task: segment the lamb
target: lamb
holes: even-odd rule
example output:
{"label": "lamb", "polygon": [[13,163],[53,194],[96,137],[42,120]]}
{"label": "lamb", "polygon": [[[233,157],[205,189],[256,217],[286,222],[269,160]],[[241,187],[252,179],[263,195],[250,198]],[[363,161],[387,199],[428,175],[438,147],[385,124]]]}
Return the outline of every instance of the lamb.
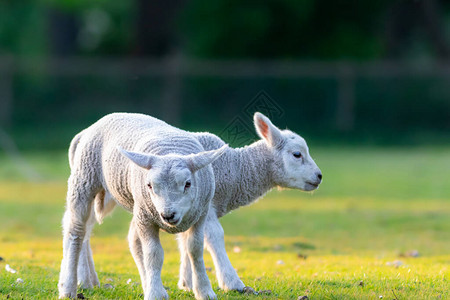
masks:
{"label": "lamb", "polygon": [[[205,226],[205,243],[207,250],[211,253],[216,270],[216,274],[220,288],[224,290],[235,290],[242,291],[245,286],[238,276],[231,264],[225,250],[224,233],[218,219],[238,207],[248,205],[255,201],[276,186],[310,191],[318,188],[322,180],[322,173],[310,155],[306,142],[303,138],[291,131],[278,129],[266,116],[257,112],[254,116],[254,123],[257,133],[262,139],[246,147],[234,149],[230,148],[217,160],[213,163],[213,167],[216,185],[212,206],[208,214]],[[192,269],[186,252],[181,252],[181,259],[179,288],[190,290],[192,286]],[[210,133],[196,133],[195,135],[206,150],[216,149],[226,144],[218,137]]]}
{"label": "lamb", "polygon": [[[224,237],[224,232],[218,219],[232,210],[252,203],[276,186],[311,191],[318,188],[322,180],[322,173],[311,157],[306,143],[304,139],[292,131],[278,129],[266,116],[257,112],[254,116],[254,122],[256,130],[261,139],[246,147],[234,149],[228,148],[223,155],[212,164],[216,184],[214,197],[205,222],[205,246],[212,256],[216,271],[219,287],[226,291],[233,290],[242,291],[245,286],[232,266],[225,250]],[[178,284],[179,288],[187,290],[193,290],[192,269],[188,253],[180,246],[181,255],[180,278]],[[216,149],[226,144],[220,138],[210,133],[204,132],[202,133],[192,133],[206,150]],[[82,255],[87,270],[96,277],[93,265],[88,263],[93,257],[87,242]],[[105,206],[112,208],[116,203],[112,201],[108,203],[105,198]]]}
{"label": "lamb", "polygon": [[100,224],[103,218],[118,204],[133,214],[128,237],[131,252],[139,271],[144,292],[144,299],[167,299],[168,295],[163,286],[160,276],[163,262],[163,250],[159,240],[159,229],[177,234],[180,251],[188,256],[189,264],[192,269],[192,289],[197,299],[212,299],[216,298],[206,273],[203,258],[204,226],[216,185],[211,164],[225,152],[227,145],[206,152],[193,134],[171,126],[162,121],[145,115],[137,114],[115,113],[104,117],[80,133],[72,140],[69,151],[71,174],[68,181],[67,204],[63,222],[63,256],[58,287],[60,298],[76,298],[77,282],[86,288],[99,284],[93,261],[89,242],[91,230],[97,220]]}

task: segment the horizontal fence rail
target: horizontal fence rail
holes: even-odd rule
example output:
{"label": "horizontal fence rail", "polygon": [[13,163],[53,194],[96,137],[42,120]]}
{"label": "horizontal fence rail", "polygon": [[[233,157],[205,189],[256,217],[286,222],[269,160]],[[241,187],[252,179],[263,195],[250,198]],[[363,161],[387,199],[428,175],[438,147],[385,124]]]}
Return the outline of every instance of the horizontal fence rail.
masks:
{"label": "horizontal fence rail", "polygon": [[141,76],[151,76],[160,78],[163,82],[161,96],[162,109],[166,112],[168,121],[176,121],[181,113],[180,106],[182,95],[182,78],[189,77],[202,77],[234,79],[331,79],[337,83],[335,114],[335,125],[338,130],[345,132],[353,129],[355,125],[355,90],[356,80],[360,78],[379,79],[394,79],[439,78],[450,81],[450,63],[407,63],[387,61],[360,62],[344,61],[330,62],[281,60],[277,61],[231,60],[202,60],[188,59],[180,55],[174,55],[161,59],[136,59],[130,58],[122,59],[98,57],[94,58],[69,57],[65,58],[22,58],[6,56],[0,56],[0,124],[6,126],[10,124],[15,102],[13,88],[15,75],[39,75],[65,77],[87,76],[127,78]]}
{"label": "horizontal fence rail", "polygon": [[277,61],[231,60],[202,60],[186,59],[176,56],[158,60],[154,59],[137,59],[87,58],[78,58],[74,57],[62,58],[16,58],[0,56],[0,73],[12,68],[16,73],[42,73],[66,76],[85,75],[117,76],[130,75],[149,75],[162,76],[175,72],[180,75],[189,76],[234,77],[263,77],[286,78],[306,77],[313,78],[324,78],[354,75],[365,77],[425,77],[434,76],[445,77],[450,76],[450,63],[406,63],[385,61],[363,62],[359,63],[348,61],[327,62],[311,61],[289,61],[285,60]]}

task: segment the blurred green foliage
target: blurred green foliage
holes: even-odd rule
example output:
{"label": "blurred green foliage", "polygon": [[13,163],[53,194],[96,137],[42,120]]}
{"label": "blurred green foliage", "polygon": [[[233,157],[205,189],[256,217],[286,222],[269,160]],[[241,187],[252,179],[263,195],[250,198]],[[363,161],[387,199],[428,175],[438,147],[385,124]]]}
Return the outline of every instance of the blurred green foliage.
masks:
{"label": "blurred green foliage", "polygon": [[[87,0],[6,0],[0,2],[0,75],[13,83],[9,92],[12,96],[11,121],[7,130],[13,134],[20,147],[31,148],[65,148],[73,135],[105,114],[116,111],[130,111],[146,113],[166,120],[185,129],[210,131],[220,134],[236,116],[241,116],[252,130],[251,117],[243,110],[262,89],[284,110],[284,115],[273,122],[282,128],[288,127],[310,138],[316,138],[324,143],[342,141],[354,143],[392,144],[448,143],[450,128],[450,97],[447,77],[431,73],[425,76],[374,76],[354,75],[352,86],[354,92],[353,125],[346,132],[337,127],[340,96],[341,77],[295,77],[277,78],[261,76],[244,77],[185,74],[179,77],[179,87],[168,86],[165,75],[141,72],[121,74],[121,70],[109,69],[103,74],[49,73],[45,71],[46,59],[55,56],[131,59],[148,55],[143,49],[150,46],[141,40],[150,38],[144,34],[154,26],[143,11],[146,0],[127,1]],[[172,46],[187,58],[198,58],[260,60],[315,60],[332,62],[338,60],[360,61],[381,60],[389,57],[390,38],[397,37],[403,44],[398,59],[422,63],[429,67],[438,55],[436,38],[426,31],[431,25],[442,26],[441,34],[448,32],[450,5],[438,0],[429,3],[440,4],[433,9],[442,22],[425,26],[424,16],[420,15],[422,1],[283,0],[255,1],[220,0],[207,2],[197,0],[172,2],[168,7],[156,0],[151,4],[163,14],[172,6],[178,6],[167,25],[175,28],[169,39]],[[173,88],[182,100],[174,102],[180,113],[174,118],[167,118],[166,96]],[[11,78],[2,75],[2,58],[14,57],[13,63],[22,63],[22,71],[11,70]],[[23,61],[30,56],[43,62],[44,69],[36,72]],[[7,85],[0,79],[0,95]],[[252,139],[253,132],[248,132],[248,142]]]}
{"label": "blurred green foliage", "polygon": [[43,18],[44,12],[43,7],[39,5],[37,1],[0,1],[0,54],[31,55],[37,55],[47,53],[46,45],[45,18]]}
{"label": "blurred green foliage", "polygon": [[250,1],[212,1],[206,2],[198,0],[188,1],[184,11],[182,32],[186,35],[186,46],[189,52],[199,57],[268,58],[276,57],[293,58],[297,57],[321,59],[354,58],[358,59],[377,58],[382,56],[382,42],[378,36],[378,31],[382,24],[388,1],[343,1],[309,0],[300,1],[290,0]]}
{"label": "blurred green foliage", "polygon": [[[386,40],[386,22],[393,1],[307,0],[300,1],[290,0],[248,1],[222,0],[208,2],[196,0],[173,4],[178,6],[178,11],[169,22],[176,27],[175,38],[186,54],[199,57],[242,58],[295,58],[318,59],[365,59],[382,58],[385,54]],[[73,18],[77,24],[79,41],[75,50],[75,54],[116,55],[134,55],[137,36],[137,16],[142,0],[128,1],[117,1],[31,0],[15,1],[8,0],[0,2],[0,54],[5,53],[22,55],[50,54],[47,46],[51,38],[51,31],[48,27],[55,26],[49,21],[52,11],[64,14],[68,18]],[[84,30],[95,30],[96,25],[91,24],[92,17],[99,22],[106,20],[106,26],[101,32],[97,32],[99,41],[90,47],[84,47],[82,42]],[[448,19],[448,7],[442,4],[443,13]]]}
{"label": "blurred green foliage", "polygon": [[[53,12],[61,14],[63,18],[72,19],[78,32],[76,43],[77,47],[72,54],[79,55],[123,55],[130,51],[130,46],[134,37],[133,30],[133,21],[134,7],[132,1],[108,1],[102,0],[90,1],[84,0],[80,1],[66,0],[33,0],[13,1],[8,0],[0,2],[0,55],[4,54],[22,56],[49,56],[53,54],[49,46],[52,41],[52,31],[56,25],[51,22]],[[87,34],[101,34],[100,41],[91,48],[83,46],[83,36]],[[95,23],[100,17],[105,22],[107,27],[100,33],[96,32]]]}

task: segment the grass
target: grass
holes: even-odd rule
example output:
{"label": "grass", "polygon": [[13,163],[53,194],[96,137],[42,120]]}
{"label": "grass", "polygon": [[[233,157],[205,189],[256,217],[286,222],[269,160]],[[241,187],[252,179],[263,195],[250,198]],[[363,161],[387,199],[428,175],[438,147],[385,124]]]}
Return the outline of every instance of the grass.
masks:
{"label": "grass", "polygon": [[[450,154],[449,148],[379,149],[313,149],[313,153],[324,174],[324,182],[320,189],[312,194],[288,190],[271,192],[265,198],[251,206],[242,208],[221,219],[226,235],[226,245],[231,261],[245,283],[257,290],[271,290],[270,295],[242,295],[236,292],[223,292],[218,289],[211,257],[205,253],[205,259],[212,285],[220,299],[293,299],[305,295],[312,299],[384,299],[449,299],[450,255]],[[0,254],[5,259],[0,262],[0,299],[56,299],[59,268],[62,252],[60,222],[63,214],[68,166],[65,152],[50,153],[28,153],[25,158],[43,177],[37,182],[27,181],[8,159],[0,154]],[[109,283],[115,288],[109,289],[104,287],[80,291],[90,299],[140,299],[142,293],[140,285],[127,283],[128,279],[139,283],[139,275],[128,249],[126,238],[130,215],[118,208],[113,216],[95,229],[92,244],[96,266],[102,285]],[[161,234],[165,257],[162,278],[172,299],[193,299],[193,294],[178,290],[176,286],[179,263],[179,256],[174,237],[168,234]],[[6,263],[18,271],[15,275],[5,271]],[[412,257],[407,253],[413,250],[419,251],[419,257]],[[17,278],[23,279],[24,283],[16,283]]]}

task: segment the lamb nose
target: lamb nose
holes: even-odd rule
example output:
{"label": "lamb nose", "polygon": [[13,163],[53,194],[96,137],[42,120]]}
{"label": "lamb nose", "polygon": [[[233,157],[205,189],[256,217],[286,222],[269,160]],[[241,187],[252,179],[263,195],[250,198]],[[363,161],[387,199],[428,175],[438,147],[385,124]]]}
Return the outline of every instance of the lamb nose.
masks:
{"label": "lamb nose", "polygon": [[171,220],[175,217],[175,213],[167,214],[161,213],[161,217],[166,221],[170,221]]}
{"label": "lamb nose", "polygon": [[322,173],[319,173],[317,176],[319,180],[322,180]]}

